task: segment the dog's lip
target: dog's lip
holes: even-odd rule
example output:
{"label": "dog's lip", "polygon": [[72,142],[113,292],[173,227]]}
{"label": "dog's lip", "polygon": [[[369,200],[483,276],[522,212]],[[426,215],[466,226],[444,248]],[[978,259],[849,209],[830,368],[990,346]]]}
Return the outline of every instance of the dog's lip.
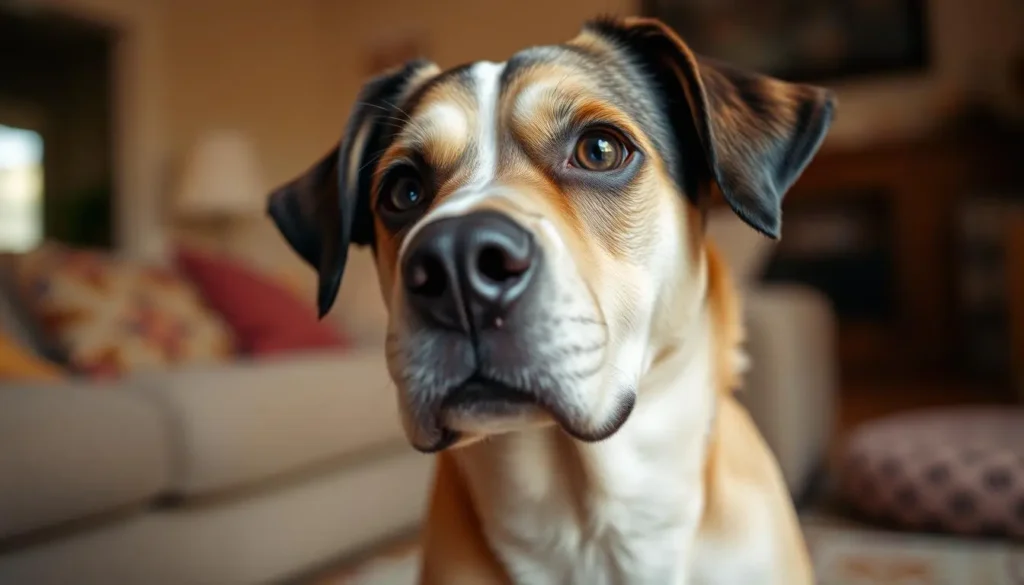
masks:
{"label": "dog's lip", "polygon": [[482,403],[525,404],[538,405],[538,399],[530,393],[499,381],[488,378],[478,374],[474,374],[464,382],[452,389],[444,399],[441,405],[441,409],[452,409]]}
{"label": "dog's lip", "polygon": [[615,434],[627,420],[635,405],[636,397],[635,390],[623,393],[613,416],[594,428],[581,428],[578,423],[574,424],[573,419],[565,408],[545,399],[543,394],[527,391],[476,373],[451,389],[437,407],[435,422],[427,428],[436,437],[427,444],[413,444],[414,448],[424,453],[437,453],[457,444],[465,438],[463,432],[444,424],[444,412],[464,414],[472,416],[518,416],[532,409],[539,409],[547,413],[562,430],[575,439],[587,443],[600,442]]}

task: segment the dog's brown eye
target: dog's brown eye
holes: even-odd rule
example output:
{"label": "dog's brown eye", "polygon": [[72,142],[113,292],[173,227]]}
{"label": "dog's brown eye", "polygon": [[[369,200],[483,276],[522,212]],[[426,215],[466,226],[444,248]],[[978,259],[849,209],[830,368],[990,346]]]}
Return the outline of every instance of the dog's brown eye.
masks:
{"label": "dog's brown eye", "polygon": [[398,177],[391,181],[386,193],[386,205],[392,211],[400,213],[414,208],[421,204],[425,198],[425,194],[422,182],[418,177],[406,174]]}
{"label": "dog's brown eye", "polygon": [[618,169],[626,159],[627,150],[622,141],[611,132],[603,130],[594,130],[584,134],[577,142],[573,159],[574,165],[584,169],[594,171],[608,171]]}

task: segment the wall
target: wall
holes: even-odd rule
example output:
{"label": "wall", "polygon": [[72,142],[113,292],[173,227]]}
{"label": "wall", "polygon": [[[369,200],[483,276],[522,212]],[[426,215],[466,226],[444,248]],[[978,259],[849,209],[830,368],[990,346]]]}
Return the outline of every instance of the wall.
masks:
{"label": "wall", "polygon": [[328,68],[326,43],[330,38],[317,9],[317,2],[302,0],[283,2],[276,0],[184,0],[174,3],[166,18],[169,132],[173,166],[203,130],[221,127],[243,129],[255,143],[270,183],[282,181],[331,147],[340,131],[334,120],[323,119],[330,110],[329,79],[335,74]]}
{"label": "wall", "polygon": [[834,146],[863,146],[876,142],[909,138],[928,131],[966,97],[978,96],[998,104],[1017,115],[1022,114],[1005,77],[1012,59],[1024,54],[1024,39],[1019,31],[1024,30],[1024,4],[1016,0],[929,0],[929,31],[932,38],[932,65],[925,74],[889,76],[835,85],[841,107],[829,141]]}

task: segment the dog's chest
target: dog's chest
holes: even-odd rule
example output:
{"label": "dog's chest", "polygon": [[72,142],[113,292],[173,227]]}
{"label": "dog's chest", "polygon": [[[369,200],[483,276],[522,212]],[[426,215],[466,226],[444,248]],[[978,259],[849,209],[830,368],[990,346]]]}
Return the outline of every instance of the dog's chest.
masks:
{"label": "dog's chest", "polygon": [[686,544],[690,530],[683,524],[659,525],[656,510],[641,505],[610,507],[586,513],[584,518],[566,514],[565,507],[540,504],[528,512],[505,518],[501,526],[490,527],[490,539],[497,555],[516,583],[597,585],[626,583],[649,584],[682,584],[685,572]]}
{"label": "dog's chest", "polygon": [[518,437],[502,452],[503,469],[490,468],[482,478],[477,465],[467,479],[478,489],[485,489],[497,497],[481,508],[482,519],[489,544],[515,583],[544,584],[610,585],[623,583],[671,585],[685,583],[690,551],[702,504],[699,481],[690,489],[682,488],[676,470],[626,453],[617,454],[614,444],[602,446],[602,492],[582,495],[575,483],[578,470],[559,468],[549,449],[534,449],[529,437]]}

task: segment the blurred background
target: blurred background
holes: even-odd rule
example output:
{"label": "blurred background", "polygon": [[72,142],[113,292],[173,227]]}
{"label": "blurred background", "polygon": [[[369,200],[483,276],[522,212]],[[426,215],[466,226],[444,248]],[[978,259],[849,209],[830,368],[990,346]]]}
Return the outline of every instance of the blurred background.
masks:
{"label": "blurred background", "polygon": [[479,59],[503,60],[524,46],[559,42],[575,35],[584,19],[601,14],[659,16],[700,52],[781,77],[831,87],[839,98],[838,117],[821,152],[786,198],[784,238],[774,245],[720,212],[710,226],[744,289],[752,369],[742,396],[776,455],[802,516],[822,583],[1022,583],[1024,571],[1024,268],[1024,7],[1019,0],[527,0],[516,1],[414,0],[0,0],[0,524],[0,583],[412,583],[416,548],[404,543],[422,517],[431,463],[405,444],[381,351],[386,321],[369,255],[356,251],[334,313],[320,323],[313,316],[314,274],[289,250],[263,213],[268,190],[298,174],[336,144],[357,91],[371,74],[412,57],[427,56],[444,67]]}

